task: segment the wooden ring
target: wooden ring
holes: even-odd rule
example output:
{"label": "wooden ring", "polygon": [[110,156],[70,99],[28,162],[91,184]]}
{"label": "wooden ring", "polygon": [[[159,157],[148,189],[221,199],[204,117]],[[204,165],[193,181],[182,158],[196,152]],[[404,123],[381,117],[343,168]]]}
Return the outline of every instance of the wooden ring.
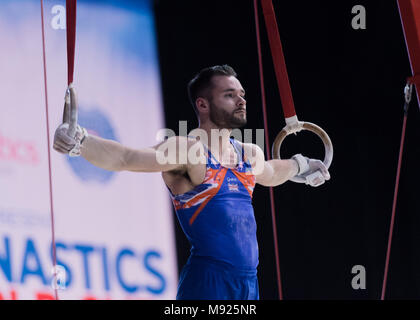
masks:
{"label": "wooden ring", "polygon": [[[276,138],[273,144],[272,149],[272,159],[281,159],[280,152],[281,145],[287,135],[297,132],[301,130],[305,130],[310,131],[316,134],[323,142],[325,150],[325,156],[323,162],[326,167],[329,168],[332,162],[333,156],[333,148],[332,143],[329,137],[325,131],[320,127],[312,123],[308,122],[299,122],[299,130],[290,130],[289,126],[284,127],[279,133]],[[291,181],[299,183],[305,183],[306,181],[304,177],[296,176],[290,179]]]}

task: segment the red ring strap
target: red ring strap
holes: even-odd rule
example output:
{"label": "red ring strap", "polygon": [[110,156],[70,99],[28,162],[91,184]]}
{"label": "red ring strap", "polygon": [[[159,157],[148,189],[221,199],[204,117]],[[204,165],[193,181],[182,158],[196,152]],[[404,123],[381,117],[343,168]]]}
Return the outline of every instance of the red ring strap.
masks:
{"label": "red ring strap", "polygon": [[67,44],[67,54],[68,76],[68,84],[73,83],[74,69],[75,51],[76,29],[76,4],[77,0],[66,0],[66,22]]}
{"label": "red ring strap", "polygon": [[261,0],[262,7],[272,56],[276,76],[285,118],[296,116],[296,113],[293,100],[292,93],[289,81],[286,65],[279,33],[274,9],[271,0]]}
{"label": "red ring strap", "polygon": [[[420,5],[418,1],[408,0],[397,0],[401,21],[404,32],[405,40],[409,56],[409,59],[413,76],[408,78],[407,79],[407,84],[416,84],[417,98],[420,99],[418,88],[420,88],[420,59],[418,59],[420,52],[420,27],[418,23],[420,20]],[[404,115],[398,160],[396,180],[395,183],[391,219],[389,232],[384,274],[381,295],[381,300],[385,299],[386,290],[388,275],[393,233],[399,185],[405,135],[408,112],[409,101],[406,101],[404,108]]]}
{"label": "red ring strap", "polygon": [[[264,80],[262,60],[261,47],[260,34],[258,14],[258,5],[257,0],[254,0],[254,9],[256,29],[257,44],[259,63],[260,83],[262,100],[262,104],[264,125],[265,131],[264,129],[265,139],[266,157],[269,161],[271,159],[270,150],[270,145],[268,133],[268,128],[267,113],[265,93],[264,86]],[[279,255],[278,242],[277,232],[276,213],[274,197],[274,192],[272,187],[269,188],[270,196],[270,201],[272,221],[273,235],[274,248],[275,254],[276,270],[279,299],[283,301],[282,287],[280,269]]]}

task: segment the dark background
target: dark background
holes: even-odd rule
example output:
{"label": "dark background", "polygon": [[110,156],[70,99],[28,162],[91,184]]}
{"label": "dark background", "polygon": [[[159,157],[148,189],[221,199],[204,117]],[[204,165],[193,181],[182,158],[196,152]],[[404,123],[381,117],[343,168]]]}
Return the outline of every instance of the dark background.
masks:
{"label": "dark background", "polygon": [[[396,0],[359,1],[280,1],[273,0],[296,109],[300,120],[316,123],[328,133],[334,145],[334,158],[330,170],[332,179],[317,189],[289,182],[274,188],[281,274],[284,299],[379,299],[381,294],[403,117],[403,91],[405,80],[411,72]],[[178,121],[187,119],[190,131],[198,124],[187,96],[187,82],[202,68],[218,64],[229,64],[237,71],[239,79],[247,92],[248,129],[264,128],[262,111],[253,0],[157,0],[155,8],[163,94],[167,127],[178,132]],[[420,132],[419,128],[420,118],[417,97],[413,96],[409,112],[397,210],[388,277],[387,299],[420,299],[420,206],[417,200],[420,175],[418,168]],[[259,275],[261,299],[278,299],[269,193],[268,187],[256,186],[253,200],[258,228],[260,255]],[[285,124],[262,13],[259,7],[265,87],[267,98],[270,144]],[[322,142],[307,132],[294,137],[288,137],[282,147],[282,158],[299,152],[311,157],[324,158]],[[363,265],[366,269],[367,289],[355,291],[351,285],[353,265]],[[189,245],[176,220],[176,234],[180,270],[189,255]],[[351,26],[353,5],[363,5],[366,10],[366,30],[354,30]]]}

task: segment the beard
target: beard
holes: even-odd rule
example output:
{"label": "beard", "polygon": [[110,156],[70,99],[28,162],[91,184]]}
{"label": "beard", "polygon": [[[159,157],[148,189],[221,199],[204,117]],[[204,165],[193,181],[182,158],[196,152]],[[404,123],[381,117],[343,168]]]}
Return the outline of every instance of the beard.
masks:
{"label": "beard", "polygon": [[211,102],[210,103],[210,120],[220,128],[232,129],[239,128],[243,127],[247,123],[246,114],[238,113],[238,109],[236,109],[230,113],[229,112],[218,107]]}

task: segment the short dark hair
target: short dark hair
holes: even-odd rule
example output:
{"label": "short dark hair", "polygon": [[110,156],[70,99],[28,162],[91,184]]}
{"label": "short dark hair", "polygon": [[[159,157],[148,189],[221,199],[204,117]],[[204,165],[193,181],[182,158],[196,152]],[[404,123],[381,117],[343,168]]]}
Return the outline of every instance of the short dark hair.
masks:
{"label": "short dark hair", "polygon": [[232,76],[237,77],[237,73],[235,72],[233,68],[226,64],[222,65],[217,65],[209,67],[203,69],[189,82],[188,87],[188,92],[190,101],[193,106],[194,110],[199,117],[199,114],[195,102],[198,97],[203,97],[208,98],[208,90],[212,88],[212,80],[213,76],[221,75],[226,76]]}

